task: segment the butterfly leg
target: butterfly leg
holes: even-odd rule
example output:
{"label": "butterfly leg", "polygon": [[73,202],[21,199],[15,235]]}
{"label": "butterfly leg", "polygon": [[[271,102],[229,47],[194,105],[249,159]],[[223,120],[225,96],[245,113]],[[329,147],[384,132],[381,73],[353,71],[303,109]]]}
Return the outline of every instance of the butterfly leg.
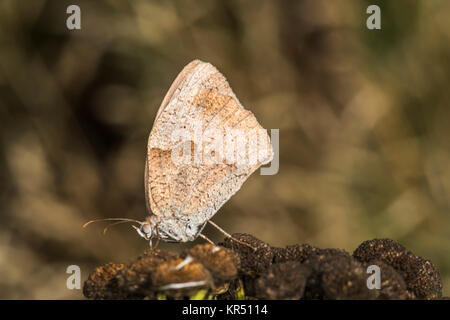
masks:
{"label": "butterfly leg", "polygon": [[215,243],[204,235],[200,233],[199,232],[199,236],[214,246],[216,246]]}
{"label": "butterfly leg", "polygon": [[159,232],[157,227],[156,229],[156,233],[157,239],[156,243],[154,247],[151,248],[153,249],[157,249],[158,246],[160,242],[161,236],[160,238]]}
{"label": "butterfly leg", "polygon": [[198,232],[197,234],[202,238],[211,244],[215,247],[217,246],[214,242],[201,233],[207,224],[208,222],[207,220],[202,226]]}
{"label": "butterfly leg", "polygon": [[197,233],[197,234],[201,234],[201,233],[207,224],[208,221],[206,221],[201,227]]}
{"label": "butterfly leg", "polygon": [[[198,230],[194,238],[194,239],[199,236],[201,236],[204,240],[206,236],[203,235],[202,232],[206,225],[207,225],[207,220]],[[212,243],[212,241],[208,239],[207,241],[211,243]]]}
{"label": "butterfly leg", "polygon": [[[145,239],[149,240],[149,246],[151,250],[153,250],[157,249],[158,246],[160,242],[161,237],[160,237],[158,229],[156,229],[156,243],[153,247],[152,238],[152,237],[147,238]],[[139,229],[136,228],[138,231],[139,233]]]}
{"label": "butterfly leg", "polygon": [[230,238],[234,241],[241,244],[246,246],[250,248],[254,251],[258,250],[257,249],[246,243],[239,240],[235,238],[220,227],[216,224],[210,220],[206,221],[208,222],[218,230],[223,233],[226,237]]}
{"label": "butterfly leg", "polygon": [[152,250],[156,250],[160,242],[161,237],[160,239],[160,237],[157,237],[156,243],[153,247],[151,240],[150,241],[150,246]]}

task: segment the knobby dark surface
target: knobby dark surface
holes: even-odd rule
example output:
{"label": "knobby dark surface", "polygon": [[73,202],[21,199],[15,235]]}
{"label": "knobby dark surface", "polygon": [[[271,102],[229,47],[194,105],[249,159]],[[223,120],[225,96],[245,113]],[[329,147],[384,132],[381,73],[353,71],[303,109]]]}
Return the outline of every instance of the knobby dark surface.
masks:
{"label": "knobby dark surface", "polygon": [[[284,248],[274,247],[248,234],[234,234],[233,237],[250,245],[254,250],[229,238],[217,246],[206,244],[197,245],[178,254],[157,249],[147,251],[129,263],[109,263],[95,269],[84,284],[83,293],[87,299],[139,299],[174,298],[179,299],[191,297],[201,289],[206,290],[208,296],[217,299],[238,299],[237,292],[243,290],[246,299],[442,299],[442,284],[439,272],[430,261],[415,255],[400,244],[390,239],[376,239],[363,242],[352,254],[340,249],[323,249],[304,244],[289,245]],[[381,288],[370,290],[367,286],[367,280],[370,275],[366,272],[369,265],[378,265],[381,271]]]}

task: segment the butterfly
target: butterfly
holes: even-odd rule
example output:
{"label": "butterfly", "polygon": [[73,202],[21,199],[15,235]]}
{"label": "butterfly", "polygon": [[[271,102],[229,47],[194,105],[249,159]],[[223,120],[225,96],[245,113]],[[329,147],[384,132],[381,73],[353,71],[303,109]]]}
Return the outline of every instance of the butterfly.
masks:
{"label": "butterfly", "polygon": [[174,81],[161,104],[148,139],[144,178],[146,206],[149,214],[144,221],[125,218],[98,219],[87,222],[84,227],[93,222],[107,220],[117,221],[111,225],[128,222],[138,223],[133,226],[139,235],[150,242],[155,238],[168,242],[188,242],[200,237],[212,243],[202,232],[208,222],[228,237],[232,236],[210,220],[215,214],[241,187],[248,177],[262,165],[269,163],[273,158],[273,150],[267,130],[263,129],[252,113],[244,108],[235,95],[225,77],[210,63],[194,60],[184,67]]}

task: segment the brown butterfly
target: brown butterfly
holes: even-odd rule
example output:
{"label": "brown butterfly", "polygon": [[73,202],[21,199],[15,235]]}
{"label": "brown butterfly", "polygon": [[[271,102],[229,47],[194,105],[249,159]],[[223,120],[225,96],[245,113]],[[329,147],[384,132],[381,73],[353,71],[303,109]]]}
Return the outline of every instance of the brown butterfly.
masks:
{"label": "brown butterfly", "polygon": [[209,222],[228,237],[232,237],[210,220],[223,204],[235,194],[250,175],[262,165],[273,160],[273,151],[267,131],[261,127],[252,113],[244,108],[236,97],[224,76],[213,65],[195,59],[185,67],[172,84],[159,109],[149,136],[145,166],[145,197],[149,215],[143,222],[132,219],[122,218],[98,219],[87,222],[84,227],[93,222],[107,220],[117,220],[112,225],[128,222],[138,223],[133,226],[140,236],[150,241],[155,238],[168,242],[182,242],[193,241],[199,236],[212,243],[206,236],[201,233],[205,225]]}

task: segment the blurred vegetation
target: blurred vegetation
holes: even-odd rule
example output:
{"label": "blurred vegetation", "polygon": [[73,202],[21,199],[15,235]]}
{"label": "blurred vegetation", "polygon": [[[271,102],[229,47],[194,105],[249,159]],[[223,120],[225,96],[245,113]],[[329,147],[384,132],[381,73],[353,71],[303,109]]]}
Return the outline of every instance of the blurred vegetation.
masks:
{"label": "blurred vegetation", "polygon": [[[450,295],[450,107],[450,2],[442,0],[362,1],[353,0],[227,1],[184,0],[180,1],[76,1],[82,12],[82,30],[69,31],[66,27],[66,8],[74,1],[18,0],[1,0],[0,8],[0,298],[83,298],[80,290],[69,291],[66,287],[66,266],[73,264],[81,266],[83,281],[96,265],[111,261],[124,261],[142,252],[148,245],[128,226],[117,227],[104,237],[99,236],[102,225],[82,230],[83,221],[98,217],[127,217],[141,219],[145,217],[143,176],[147,137],[159,106],[171,83],[184,65],[196,58],[212,63],[225,75],[244,106],[253,111],[264,128],[280,128],[280,172],[274,176],[253,175],[242,188],[215,216],[214,221],[230,232],[246,232],[274,245],[306,243],[322,247],[338,247],[352,252],[361,241],[378,237],[388,237],[401,243],[416,254],[433,261],[440,271],[444,282],[444,295]],[[368,30],[365,25],[366,9],[371,3],[381,6],[382,30]],[[178,249],[192,244],[162,244],[162,248]],[[208,227],[205,232],[217,241],[222,237]]]}

